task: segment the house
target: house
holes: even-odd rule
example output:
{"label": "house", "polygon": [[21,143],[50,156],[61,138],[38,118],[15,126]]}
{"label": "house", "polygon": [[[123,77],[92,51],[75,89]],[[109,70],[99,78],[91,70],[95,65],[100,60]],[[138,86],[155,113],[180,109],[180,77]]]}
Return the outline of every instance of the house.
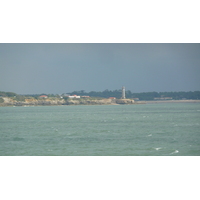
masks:
{"label": "house", "polygon": [[42,98],[48,98],[48,96],[46,95],[42,95],[38,97]]}
{"label": "house", "polygon": [[76,99],[80,98],[80,96],[74,95],[70,96],[67,97],[71,98],[78,98]]}
{"label": "house", "polygon": [[109,99],[117,99],[114,97],[109,97]]}
{"label": "house", "polygon": [[90,96],[81,96],[81,98],[90,98]]}
{"label": "house", "polygon": [[139,98],[132,98],[133,100],[138,101],[139,101]]}

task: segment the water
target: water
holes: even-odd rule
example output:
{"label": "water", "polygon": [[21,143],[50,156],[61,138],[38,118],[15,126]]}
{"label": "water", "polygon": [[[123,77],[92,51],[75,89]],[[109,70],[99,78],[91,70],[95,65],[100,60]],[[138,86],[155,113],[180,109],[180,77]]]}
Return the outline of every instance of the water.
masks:
{"label": "water", "polygon": [[117,156],[200,156],[200,103],[164,103],[162,104],[122,105],[90,106],[67,106],[21,107],[0,107],[0,156],[18,156],[22,155],[31,156]]}

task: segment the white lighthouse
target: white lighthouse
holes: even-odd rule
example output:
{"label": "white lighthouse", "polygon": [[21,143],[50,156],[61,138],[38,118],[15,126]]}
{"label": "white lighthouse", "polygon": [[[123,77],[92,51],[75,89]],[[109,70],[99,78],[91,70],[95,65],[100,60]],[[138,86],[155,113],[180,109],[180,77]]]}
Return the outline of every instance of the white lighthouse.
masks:
{"label": "white lighthouse", "polygon": [[125,94],[125,87],[123,85],[122,90],[122,99],[126,99]]}

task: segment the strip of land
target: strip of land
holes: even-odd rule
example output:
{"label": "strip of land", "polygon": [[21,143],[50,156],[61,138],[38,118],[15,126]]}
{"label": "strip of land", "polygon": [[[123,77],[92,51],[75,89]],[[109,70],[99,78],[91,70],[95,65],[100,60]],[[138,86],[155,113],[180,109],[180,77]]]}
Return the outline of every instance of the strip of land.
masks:
{"label": "strip of land", "polygon": [[135,93],[131,93],[131,91],[127,91],[127,95],[123,94],[121,90],[117,90],[113,91],[106,90],[102,92],[91,92],[87,93],[83,91],[75,91],[72,93],[67,94],[65,93],[59,95],[57,94],[39,94],[21,95],[11,92],[0,92],[0,106],[36,106],[71,105],[110,105],[131,104],[145,104],[168,103],[200,103],[200,91],[188,92],[163,92],[157,93],[159,92]]}
{"label": "strip of land", "polygon": [[123,105],[128,104],[126,105],[135,104],[149,104],[168,103],[200,103],[200,100],[167,100],[141,101],[136,101],[132,99],[112,99],[102,98],[94,99],[96,98],[70,99],[65,99],[56,97],[42,98],[34,99],[36,98],[27,98],[20,100],[13,98],[6,97],[2,97],[2,102],[1,100],[0,105],[1,107],[10,106],[47,106],[66,105],[119,105]]}
{"label": "strip of land", "polygon": [[54,98],[56,97],[48,98],[41,98],[37,99],[33,98],[26,98],[20,101],[21,100],[17,100],[14,98],[2,97],[3,101],[0,104],[0,106],[41,106],[68,105],[109,105],[128,104],[136,104],[140,102],[135,102],[134,100],[130,99],[112,99],[100,98],[96,99],[92,98],[76,99],[72,99]]}
{"label": "strip of land", "polygon": [[156,101],[144,101],[147,103],[152,103],[150,104],[155,103],[153,104],[158,103],[200,103],[200,100],[163,100],[159,101],[155,100]]}

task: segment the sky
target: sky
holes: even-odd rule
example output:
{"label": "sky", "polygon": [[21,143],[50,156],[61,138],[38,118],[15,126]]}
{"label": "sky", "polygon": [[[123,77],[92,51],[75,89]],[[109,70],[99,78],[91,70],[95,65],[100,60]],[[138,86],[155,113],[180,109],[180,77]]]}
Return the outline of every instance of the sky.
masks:
{"label": "sky", "polygon": [[92,91],[117,90],[124,86],[129,90],[133,92],[150,92],[154,91],[158,92],[173,91],[195,91],[200,90],[200,43],[188,43],[0,43],[0,91],[5,91],[14,92],[20,94],[39,94],[43,93],[50,94],[60,94],[83,90],[87,92]]}

